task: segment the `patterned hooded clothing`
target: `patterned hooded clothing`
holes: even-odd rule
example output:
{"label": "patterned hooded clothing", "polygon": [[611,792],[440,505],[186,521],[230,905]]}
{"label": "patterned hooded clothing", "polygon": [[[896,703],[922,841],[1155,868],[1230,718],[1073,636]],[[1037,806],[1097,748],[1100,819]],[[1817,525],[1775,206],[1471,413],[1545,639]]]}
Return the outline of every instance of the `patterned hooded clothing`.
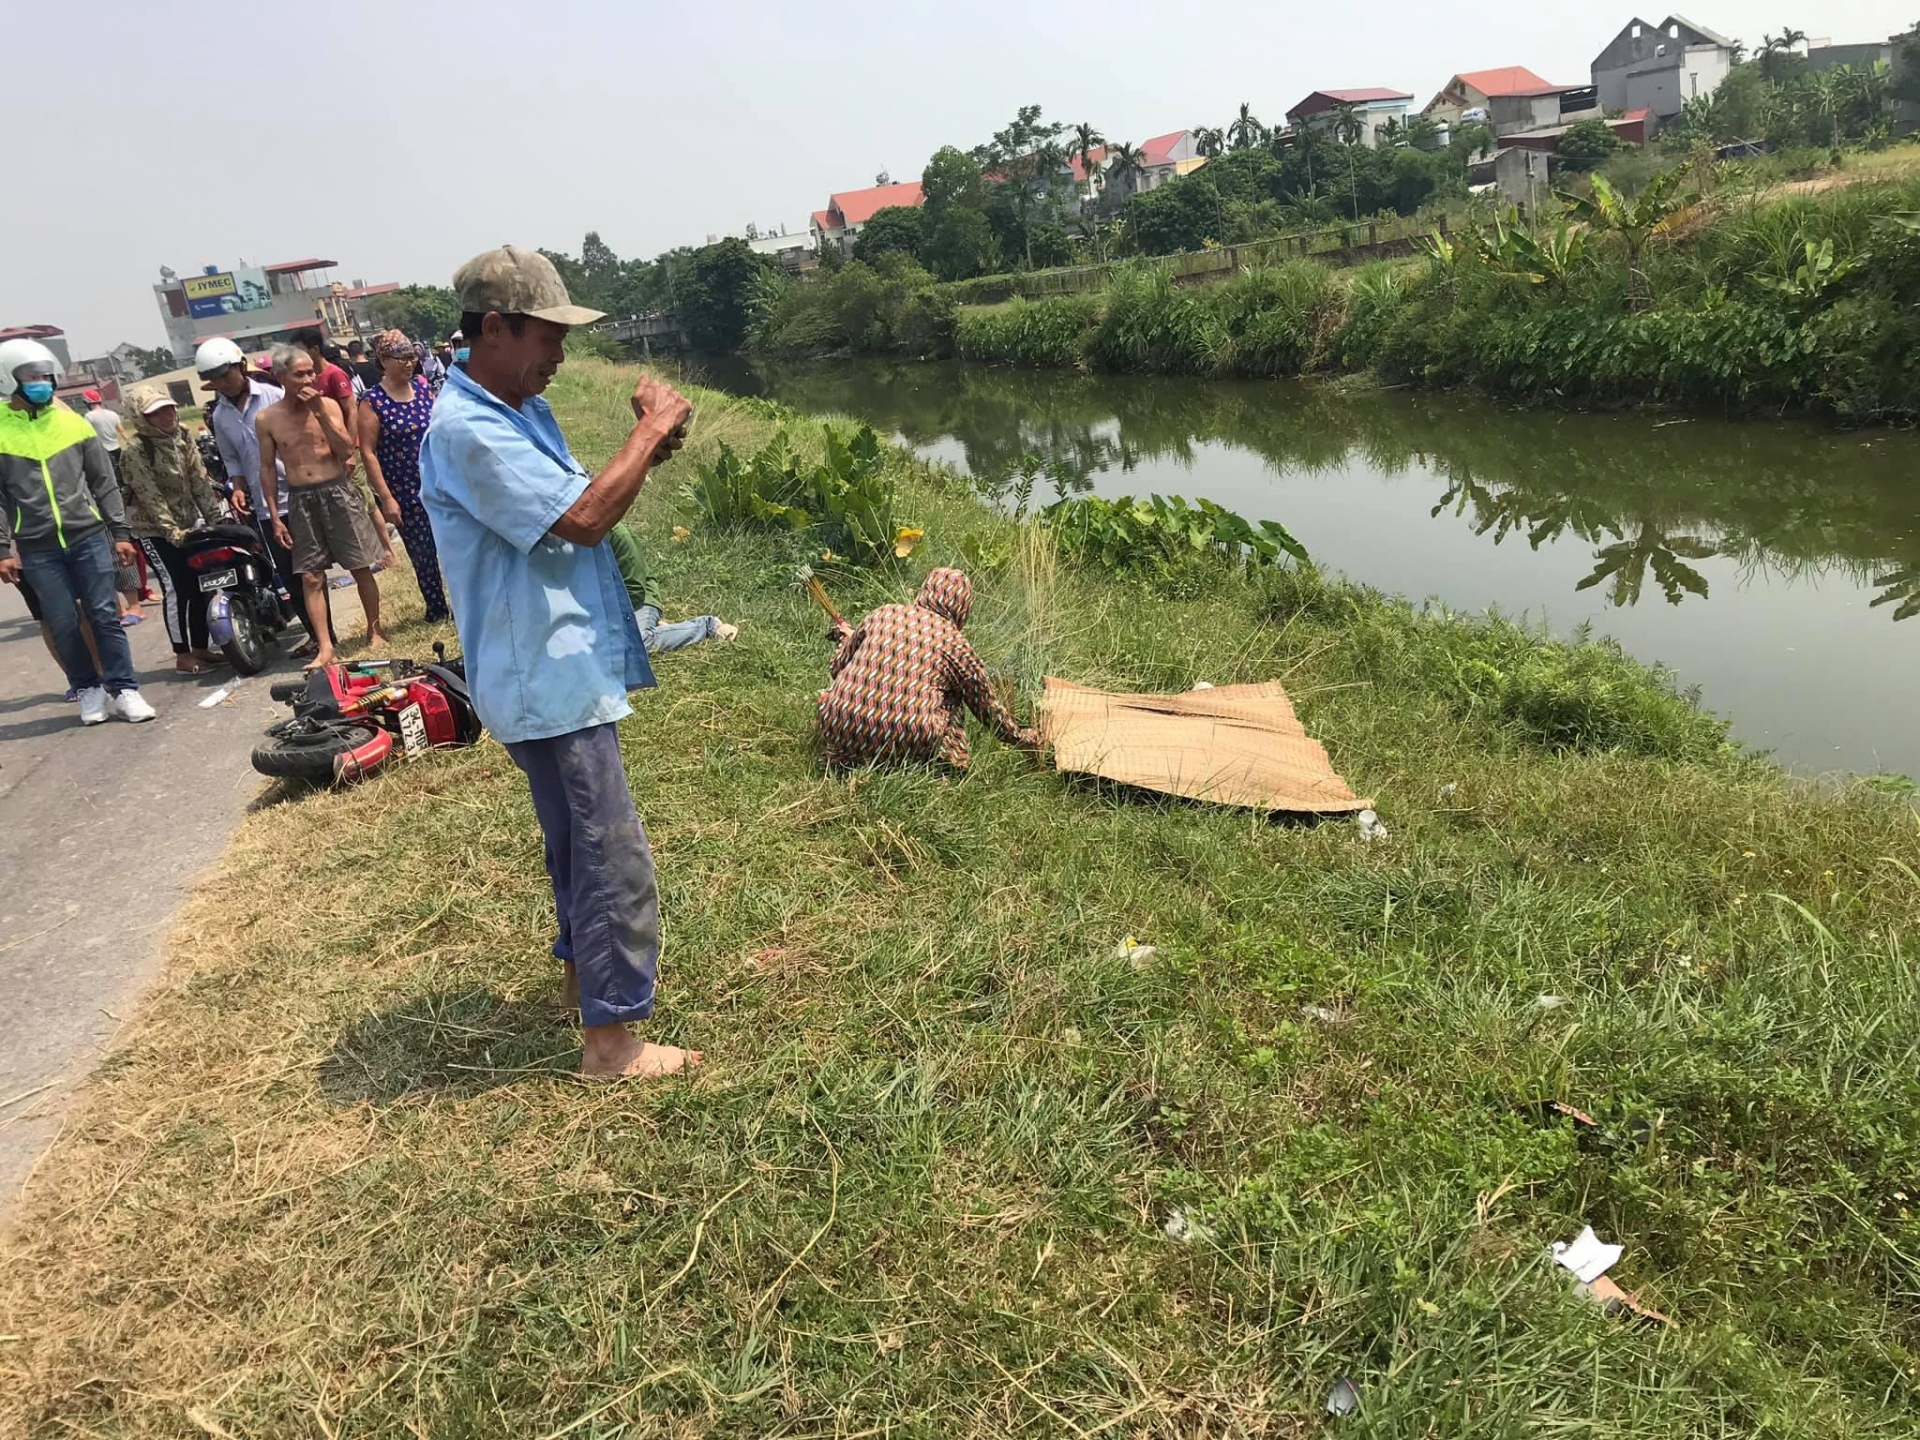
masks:
{"label": "patterned hooded clothing", "polygon": [[930,572],[913,605],[886,605],[875,610],[846,638],[831,665],[833,684],[819,697],[819,718],[828,766],[847,767],[868,763],[939,761],[963,771],[969,762],[964,713],[969,708],[1008,743],[1030,747],[1039,743],[1036,732],[1022,727],[993,693],[986,669],[961,631],[971,609],[972,582],[959,570],[943,568]]}
{"label": "patterned hooded clothing", "polygon": [[125,426],[128,438],[122,449],[122,477],[127,523],[136,537],[160,537],[177,546],[189,529],[220,519],[224,509],[214,491],[197,445],[185,426],[177,424],[169,434],[160,431],[140,408],[156,398],[143,387],[132,391]]}

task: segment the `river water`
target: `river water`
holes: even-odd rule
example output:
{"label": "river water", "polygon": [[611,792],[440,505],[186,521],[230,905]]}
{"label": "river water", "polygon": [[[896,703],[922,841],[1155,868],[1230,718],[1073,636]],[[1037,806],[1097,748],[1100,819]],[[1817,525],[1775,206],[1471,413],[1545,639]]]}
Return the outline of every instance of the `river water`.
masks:
{"label": "river water", "polygon": [[1226,382],[1013,371],[945,363],[834,362],[797,367],[701,360],[694,375],[727,390],[773,397],[805,411],[847,414],[990,482],[1033,453],[1049,464],[1046,490],[1089,488],[1102,496],[1179,494],[1287,525],[1321,566],[1405,597],[1538,620],[1563,636],[1588,625],[1644,660],[1669,665],[1743,740],[1801,771],[1920,774],[1920,615],[1896,623],[1903,570],[1920,590],[1920,436],[1903,432],[1843,432],[1800,421],[1743,421],[1506,409],[1468,396],[1407,392],[1345,394],[1297,382]]}

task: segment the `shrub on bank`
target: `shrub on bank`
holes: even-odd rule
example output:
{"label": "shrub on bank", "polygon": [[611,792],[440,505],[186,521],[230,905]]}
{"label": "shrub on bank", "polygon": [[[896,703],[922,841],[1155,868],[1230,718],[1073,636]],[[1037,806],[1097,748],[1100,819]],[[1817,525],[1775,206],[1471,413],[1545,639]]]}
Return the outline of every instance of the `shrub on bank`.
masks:
{"label": "shrub on bank", "polygon": [[1037,368],[1076,368],[1084,361],[1083,344],[1098,315],[1099,297],[1079,294],[1036,301],[1015,298],[996,308],[967,311],[956,322],[954,337],[956,353],[964,359]]}
{"label": "shrub on bank", "polygon": [[773,354],[798,354],[831,351],[923,357],[947,354],[952,346],[955,306],[928,274],[904,254],[885,254],[874,266],[855,261],[833,273],[780,281],[762,299],[749,333],[751,348]]}

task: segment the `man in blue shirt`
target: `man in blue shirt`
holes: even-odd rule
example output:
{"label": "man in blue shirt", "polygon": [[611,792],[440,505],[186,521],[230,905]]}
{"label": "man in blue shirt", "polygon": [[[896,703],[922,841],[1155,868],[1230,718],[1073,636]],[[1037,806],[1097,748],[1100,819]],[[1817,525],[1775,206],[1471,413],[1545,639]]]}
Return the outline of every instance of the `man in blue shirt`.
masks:
{"label": "man in blue shirt", "polygon": [[542,392],[563,362],[566,330],[601,318],[601,313],[573,305],[552,263],[537,252],[509,246],[475,257],[453,276],[470,358],[448,374],[422,447],[421,487],[465,657],[468,682],[479,715],[529,779],[555,898],[565,999],[579,1005],[583,1031],[582,1073],[606,1077],[666,1075],[700,1062],[700,1053],[638,1040],[626,1026],[653,1014],[659,946],[658,898],[650,848],[628,788],[615,722],[631,713],[627,692],[654,684],[642,640],[606,535],[631,505],[649,471],[678,449],[692,410],[679,393],[649,375],[637,385],[631,401],[637,423],[620,451],[598,476],[590,476],[571,454]]}

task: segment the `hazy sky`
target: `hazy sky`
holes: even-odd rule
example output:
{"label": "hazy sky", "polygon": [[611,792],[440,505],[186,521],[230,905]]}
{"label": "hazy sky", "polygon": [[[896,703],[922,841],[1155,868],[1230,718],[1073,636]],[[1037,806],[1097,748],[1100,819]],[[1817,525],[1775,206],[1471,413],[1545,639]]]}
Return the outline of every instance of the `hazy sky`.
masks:
{"label": "hazy sky", "polygon": [[[122,342],[164,343],[150,287],[163,264],[179,271],[318,256],[339,260],[337,279],[443,283],[467,255],[506,241],[576,251],[592,227],[624,258],[741,230],[748,221],[800,229],[831,192],[870,185],[877,171],[914,179],[935,147],[980,143],[1023,103],[1042,103],[1049,119],[1090,120],[1114,140],[1227,121],[1242,99],[1271,124],[1310,89],[1383,84],[1415,93],[1417,108],[1456,71],[1522,63],[1558,83],[1587,83],[1589,61],[1633,15],[1622,5],[1573,0],[1378,0],[1343,6],[1212,0],[1208,3],[1029,6],[996,1],[810,4],[580,0],[188,5],[174,0],[103,0],[90,7],[20,4],[7,16],[5,46],[18,83],[8,141],[15,178],[0,231],[0,325],[47,322],[67,329],[77,358]],[[1917,0],[1824,0],[1824,4],[1690,0],[1692,19],[1750,43],[1789,24],[1840,42],[1884,38],[1913,20]]]}

